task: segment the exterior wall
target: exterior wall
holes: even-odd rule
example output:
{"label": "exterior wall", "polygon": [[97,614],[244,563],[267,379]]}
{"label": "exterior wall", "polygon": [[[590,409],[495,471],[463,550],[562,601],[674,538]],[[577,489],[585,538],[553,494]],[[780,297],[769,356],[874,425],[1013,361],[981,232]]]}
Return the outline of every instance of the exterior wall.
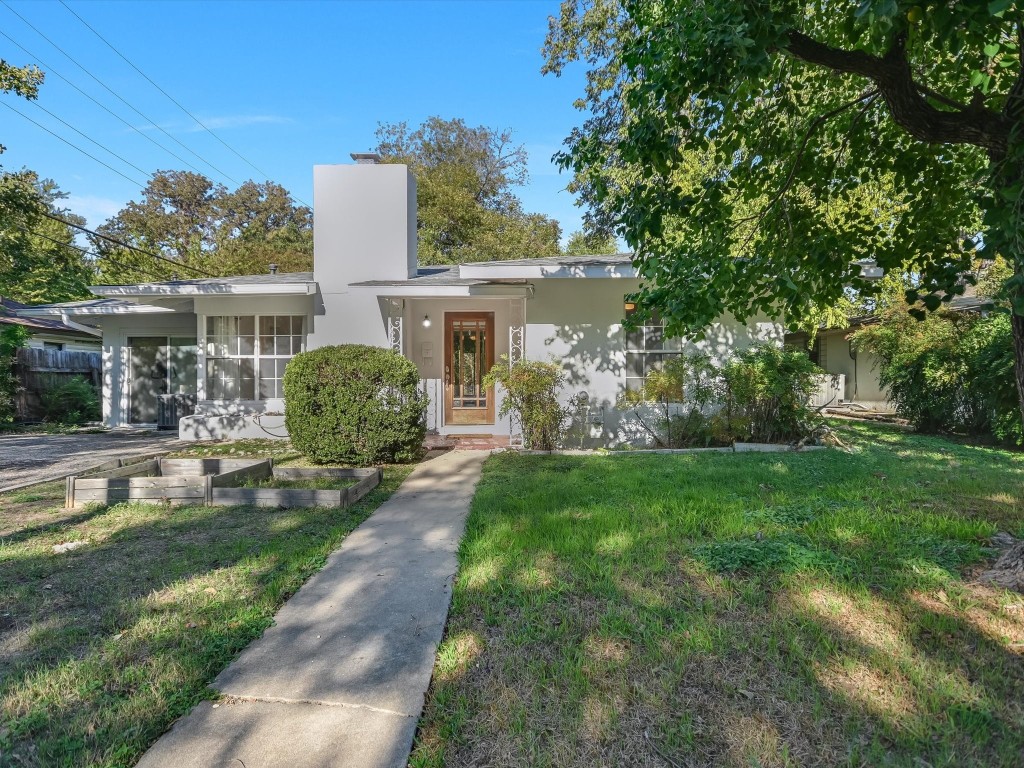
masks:
{"label": "exterior wall", "polygon": [[847,338],[849,331],[844,330],[824,331],[819,334],[820,344],[820,367],[828,373],[843,374],[846,378],[844,399],[876,410],[889,411],[891,407],[886,393],[879,383],[878,378],[879,359],[874,353],[853,349]]}
{"label": "exterior wall", "polygon": [[108,427],[119,427],[129,423],[129,411],[127,377],[128,351],[127,340],[129,336],[194,336],[197,331],[196,315],[189,313],[159,315],[129,315],[105,317],[100,322],[102,330],[103,385],[103,424]]}
{"label": "exterior wall", "polygon": [[236,297],[197,297],[195,301],[195,321],[198,327],[197,394],[197,406],[195,415],[183,418],[179,423],[179,437],[186,441],[203,440],[257,438],[287,438],[287,433],[284,427],[284,400],[279,398],[263,400],[214,400],[206,397],[206,317],[222,315],[305,315],[307,339],[313,314],[313,296]]}
{"label": "exterior wall", "polygon": [[[625,389],[626,340],[622,328],[625,294],[637,289],[638,281],[631,279],[556,279],[535,281],[535,297],[527,302],[526,355],[529,359],[562,361],[569,380],[561,398],[567,405],[574,397],[587,404],[575,410],[574,422],[568,441],[572,446],[584,446],[644,442],[645,434],[628,411],[621,411],[614,406]],[[683,351],[706,350],[717,360],[724,360],[732,350],[746,347],[758,342],[781,344],[784,334],[781,323],[761,316],[744,325],[730,318],[715,323],[708,329],[704,340],[685,344]]]}
{"label": "exterior wall", "polygon": [[64,351],[99,352],[102,348],[102,341],[100,337],[94,337],[90,339],[73,337],[56,334],[48,334],[36,333],[29,337],[26,346],[30,348],[43,349],[45,343],[49,342],[62,344]]}

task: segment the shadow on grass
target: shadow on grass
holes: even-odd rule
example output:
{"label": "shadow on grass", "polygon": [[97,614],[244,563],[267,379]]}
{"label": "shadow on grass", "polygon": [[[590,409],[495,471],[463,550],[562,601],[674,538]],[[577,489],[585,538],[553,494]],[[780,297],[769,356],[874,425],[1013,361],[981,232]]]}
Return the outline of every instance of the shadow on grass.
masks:
{"label": "shadow on grass", "polygon": [[[124,504],[96,509],[4,539],[0,552],[0,602],[2,655],[0,659],[0,763],[53,766],[133,764],[150,743],[201,699],[212,695],[207,683],[270,624],[274,611],[310,577],[345,536],[398,487],[407,470],[386,471],[383,483],[353,508],[279,510],[246,507],[216,508]],[[55,556],[51,544],[70,537],[89,542],[84,548]]]}
{"label": "shadow on grass", "polygon": [[856,451],[785,455],[647,456],[602,458],[497,456],[490,461],[473,506],[450,615],[412,765],[907,765],[1019,765],[1024,748],[1024,597],[979,586],[964,576],[994,554],[986,545],[997,529],[1024,534],[1024,456],[867,428],[845,431]]}

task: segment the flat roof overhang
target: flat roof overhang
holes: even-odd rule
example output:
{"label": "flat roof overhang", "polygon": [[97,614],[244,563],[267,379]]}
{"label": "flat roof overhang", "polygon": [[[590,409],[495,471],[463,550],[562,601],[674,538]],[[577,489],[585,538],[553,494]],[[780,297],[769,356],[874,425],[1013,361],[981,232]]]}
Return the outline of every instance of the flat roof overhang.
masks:
{"label": "flat roof overhang", "polygon": [[185,296],[256,295],[274,296],[295,295],[315,295],[317,290],[317,282],[288,283],[234,284],[228,283],[209,285],[163,285],[159,284],[131,286],[90,286],[90,292],[102,297],[123,299]]}
{"label": "flat roof overhang", "polygon": [[383,298],[442,298],[451,297],[508,299],[517,298],[531,298],[534,293],[534,287],[529,284],[510,285],[506,284],[446,285],[411,285],[406,282],[384,285],[376,284],[371,286],[352,284],[350,287],[369,292]]}

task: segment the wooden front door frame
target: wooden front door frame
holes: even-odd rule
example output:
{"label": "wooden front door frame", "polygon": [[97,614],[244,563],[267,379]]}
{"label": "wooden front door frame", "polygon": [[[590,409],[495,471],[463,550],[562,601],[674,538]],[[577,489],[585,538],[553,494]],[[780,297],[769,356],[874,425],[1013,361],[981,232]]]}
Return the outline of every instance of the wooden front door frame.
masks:
{"label": "wooden front door frame", "polygon": [[484,331],[487,341],[484,357],[477,366],[481,377],[488,372],[494,363],[495,336],[494,331],[494,312],[476,311],[444,312],[444,359],[443,364],[444,386],[444,424],[449,425],[493,425],[495,421],[495,397],[494,388],[490,387],[485,390],[486,408],[454,408],[453,361],[453,333],[456,322],[467,320],[484,321]]}

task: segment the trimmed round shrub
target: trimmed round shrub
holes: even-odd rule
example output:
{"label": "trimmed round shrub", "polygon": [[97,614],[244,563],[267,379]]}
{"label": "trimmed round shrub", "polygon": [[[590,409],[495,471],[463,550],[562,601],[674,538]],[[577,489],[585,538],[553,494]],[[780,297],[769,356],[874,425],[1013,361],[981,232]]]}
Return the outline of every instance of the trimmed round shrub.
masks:
{"label": "trimmed round shrub", "polygon": [[285,411],[286,424],[293,446],[314,462],[365,464],[412,461],[419,455],[425,433],[424,418],[428,398],[419,388],[419,372],[412,362],[391,350],[363,345],[341,345],[324,347],[296,355],[288,364],[284,377]]}

